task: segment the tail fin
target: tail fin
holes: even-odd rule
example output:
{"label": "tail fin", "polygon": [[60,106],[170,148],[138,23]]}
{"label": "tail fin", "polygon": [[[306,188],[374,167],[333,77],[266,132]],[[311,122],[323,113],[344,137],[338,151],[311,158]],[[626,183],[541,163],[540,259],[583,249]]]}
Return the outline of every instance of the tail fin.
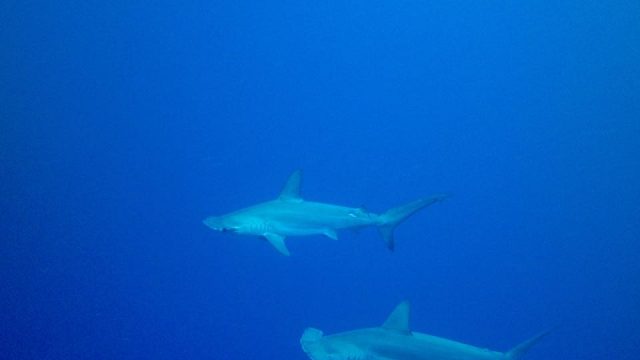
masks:
{"label": "tail fin", "polygon": [[423,208],[432,204],[443,200],[447,195],[437,195],[429,198],[417,200],[408,204],[393,208],[384,213],[379,216],[378,230],[385,241],[390,250],[394,250],[394,240],[393,233],[395,228],[406,219]]}
{"label": "tail fin", "polygon": [[548,330],[541,333],[523,342],[512,349],[506,353],[506,358],[509,360],[515,360],[519,359],[529,351],[531,347],[532,347],[539,341],[546,336],[552,331]]}

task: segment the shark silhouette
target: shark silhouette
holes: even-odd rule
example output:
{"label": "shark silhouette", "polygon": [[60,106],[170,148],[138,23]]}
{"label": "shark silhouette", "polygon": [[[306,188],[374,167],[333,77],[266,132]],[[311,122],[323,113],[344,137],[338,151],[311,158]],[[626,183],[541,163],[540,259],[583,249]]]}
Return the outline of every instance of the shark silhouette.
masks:
{"label": "shark silhouette", "polygon": [[416,332],[412,332],[409,327],[409,319],[410,307],[408,302],[402,302],[395,309],[381,327],[359,329],[327,336],[323,336],[323,332],[317,329],[309,328],[305,330],[300,340],[302,347],[311,360],[470,360],[516,360],[523,356],[529,349],[549,332],[543,332],[524,342],[507,352],[499,352],[476,347],[450,340]]}
{"label": "shark silhouette", "polygon": [[376,226],[386,243],[389,249],[394,250],[394,241],[393,232],[396,226],[421,209],[443,199],[445,195],[439,195],[417,200],[408,204],[391,209],[382,214],[371,213],[362,208],[345,207],[336,205],[302,200],[300,195],[301,171],[297,170],[290,176],[284,188],[277,199],[262,203],[220,216],[214,216],[208,217],[203,221],[205,225],[217,231],[238,233],[236,234],[260,236],[264,238],[282,254],[289,255],[289,251],[286,246],[284,241],[287,236],[301,236],[321,234],[333,239],[337,239],[336,230],[369,226]]}

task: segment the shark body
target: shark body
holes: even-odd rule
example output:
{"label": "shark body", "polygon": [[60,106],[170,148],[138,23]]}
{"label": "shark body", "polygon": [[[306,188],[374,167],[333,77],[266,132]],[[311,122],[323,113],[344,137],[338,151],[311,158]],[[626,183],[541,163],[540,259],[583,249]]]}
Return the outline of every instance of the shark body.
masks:
{"label": "shark body", "polygon": [[409,327],[409,305],[406,301],[398,305],[381,327],[366,328],[325,336],[321,330],[310,328],[306,329],[300,340],[302,347],[311,360],[482,360],[516,360],[523,356],[532,346],[549,332],[544,332],[524,342],[507,352],[493,351],[438,337],[411,331]]}
{"label": "shark body", "polygon": [[382,214],[371,213],[361,208],[348,207],[324,203],[307,201],[300,196],[301,172],[296,170],[289,178],[279,197],[274,200],[257,204],[222,216],[212,216],[205,219],[204,224],[216,231],[229,232],[245,235],[259,236],[265,238],[282,254],[289,256],[289,252],[284,242],[285,238],[291,236],[324,235],[332,239],[337,239],[337,230],[370,226],[377,226],[389,249],[393,250],[394,246],[393,231],[397,225],[419,210],[443,199],[443,195],[417,200],[411,203],[390,210]]}

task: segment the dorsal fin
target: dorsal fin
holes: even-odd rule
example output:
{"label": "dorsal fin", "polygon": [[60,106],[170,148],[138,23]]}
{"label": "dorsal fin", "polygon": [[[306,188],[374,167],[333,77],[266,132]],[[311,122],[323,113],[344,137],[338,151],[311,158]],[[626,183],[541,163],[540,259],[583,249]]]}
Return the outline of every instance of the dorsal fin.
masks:
{"label": "dorsal fin", "polygon": [[389,316],[382,326],[385,329],[398,331],[406,334],[410,334],[411,332],[409,325],[410,315],[410,305],[408,301],[404,301],[399,304],[396,307],[393,311]]}
{"label": "dorsal fin", "polygon": [[286,183],[281,193],[280,194],[279,199],[289,201],[301,201],[300,192],[301,181],[302,175],[301,170],[296,170],[291,174]]}

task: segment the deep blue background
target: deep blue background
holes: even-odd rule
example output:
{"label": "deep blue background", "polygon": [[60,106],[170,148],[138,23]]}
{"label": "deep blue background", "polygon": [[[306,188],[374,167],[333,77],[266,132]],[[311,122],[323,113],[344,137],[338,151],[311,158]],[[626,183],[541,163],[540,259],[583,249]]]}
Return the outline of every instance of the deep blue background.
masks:
{"label": "deep blue background", "polygon": [[[640,3],[636,1],[550,1],[539,4],[499,1],[298,1],[253,1],[201,2],[5,1],[0,4],[0,352],[3,358],[64,359],[74,358],[117,359],[305,359],[297,341],[304,327],[316,326],[329,333],[380,324],[400,299],[412,300],[414,329],[504,351],[544,328],[560,327],[531,352],[529,359],[636,359],[640,350]],[[397,252],[389,253],[373,229],[341,233],[338,243],[321,237],[289,238],[290,258],[281,256],[264,241],[213,233],[200,220],[276,196],[291,170],[305,170],[304,197],[379,211],[433,193],[450,192],[454,197],[421,212],[397,230]]]}

